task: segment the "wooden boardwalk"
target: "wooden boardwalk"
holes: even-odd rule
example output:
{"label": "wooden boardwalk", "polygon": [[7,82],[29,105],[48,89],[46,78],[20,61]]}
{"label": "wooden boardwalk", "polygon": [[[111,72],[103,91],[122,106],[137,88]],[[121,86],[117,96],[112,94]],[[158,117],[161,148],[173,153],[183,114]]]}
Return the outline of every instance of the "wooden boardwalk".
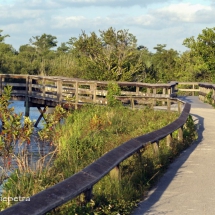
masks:
{"label": "wooden boardwalk", "polygon": [[215,109],[208,104],[199,101],[198,97],[191,96],[189,97],[182,97],[181,99],[191,104],[191,113],[197,124],[198,128],[198,140],[189,148],[182,153],[170,166],[167,171],[156,185],[148,194],[144,201],[140,203],[138,208],[131,215],[158,215],[162,214],[175,215],[210,215],[215,214],[215,139],[215,123],[214,119],[215,115]]}

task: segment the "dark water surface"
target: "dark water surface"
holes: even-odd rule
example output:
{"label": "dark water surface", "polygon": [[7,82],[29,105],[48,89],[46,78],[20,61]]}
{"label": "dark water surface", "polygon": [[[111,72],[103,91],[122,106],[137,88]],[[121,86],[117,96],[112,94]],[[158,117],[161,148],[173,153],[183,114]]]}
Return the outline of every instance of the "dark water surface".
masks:
{"label": "dark water surface", "polygon": [[[28,164],[31,166],[35,166],[34,165],[39,159],[47,154],[52,151],[53,151],[53,147],[48,143],[45,143],[39,140],[38,136],[38,132],[43,126],[42,120],[41,120],[38,126],[38,128],[35,128],[31,138],[31,140],[30,144],[23,144],[23,146],[21,147],[17,145],[16,146],[14,150],[15,154],[17,155],[19,151],[25,147],[26,152],[26,159],[28,160]],[[23,113],[23,118],[25,114],[25,111],[24,102],[20,101],[13,101],[10,107],[14,107],[16,113]],[[36,121],[40,115],[40,113],[38,109],[36,108],[30,108],[30,116],[29,116],[31,120],[35,120]],[[13,171],[17,167],[16,163],[13,159],[11,165],[11,170],[9,171]],[[3,161],[4,160],[0,159],[0,167],[3,168],[4,166]],[[1,187],[0,189],[1,191]]]}

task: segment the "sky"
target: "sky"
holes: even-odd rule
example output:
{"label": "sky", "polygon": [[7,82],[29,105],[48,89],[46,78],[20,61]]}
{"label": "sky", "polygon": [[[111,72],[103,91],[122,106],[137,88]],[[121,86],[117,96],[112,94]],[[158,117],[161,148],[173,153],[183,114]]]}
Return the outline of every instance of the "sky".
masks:
{"label": "sky", "polygon": [[10,34],[10,37],[6,38],[5,42],[11,44],[17,51],[21,45],[29,44],[29,39],[35,36],[40,36],[44,33],[57,37],[58,47],[63,42],[68,42],[71,37],[78,37],[83,30],[85,33],[96,32],[99,36],[99,30],[104,31],[111,27],[117,30],[128,30],[136,37],[138,45],[143,45],[153,52],[156,51],[152,48],[159,44],[166,44],[168,49],[172,48],[182,53],[187,49],[182,45],[184,39],[194,36],[195,38],[206,28],[211,28],[215,27],[215,0],[0,0],[0,29],[3,30],[2,35]]}

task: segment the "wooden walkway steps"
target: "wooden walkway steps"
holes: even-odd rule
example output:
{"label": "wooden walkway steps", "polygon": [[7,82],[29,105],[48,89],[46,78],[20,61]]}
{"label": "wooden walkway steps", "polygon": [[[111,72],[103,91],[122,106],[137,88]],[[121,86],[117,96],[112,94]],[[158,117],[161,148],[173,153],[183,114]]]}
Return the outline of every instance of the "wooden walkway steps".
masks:
{"label": "wooden walkway steps", "polygon": [[171,215],[210,215],[215,214],[215,139],[215,109],[208,104],[199,101],[198,97],[191,96],[189,97],[182,97],[181,99],[191,104],[191,113],[198,124],[198,139],[191,147],[186,150],[172,163],[167,171],[156,185],[148,194],[144,201],[140,203],[138,208],[131,215],[156,215],[160,214]]}

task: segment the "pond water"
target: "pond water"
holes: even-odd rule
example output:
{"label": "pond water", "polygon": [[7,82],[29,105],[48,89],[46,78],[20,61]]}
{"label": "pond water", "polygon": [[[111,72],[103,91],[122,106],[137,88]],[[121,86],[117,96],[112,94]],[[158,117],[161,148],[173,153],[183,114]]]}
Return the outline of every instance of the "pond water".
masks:
{"label": "pond water", "polygon": [[[34,128],[34,130],[33,135],[32,135],[30,144],[27,145],[27,149],[30,155],[31,155],[32,161],[36,161],[42,156],[43,156],[48,153],[52,150],[52,146],[51,148],[50,144],[39,141],[38,134],[37,134],[39,130],[43,127],[43,120],[41,120],[37,128]],[[15,108],[15,112],[17,113],[21,113],[22,112],[24,117],[25,110],[24,103],[25,102],[19,101],[13,101],[13,103],[9,106],[13,106]],[[30,114],[29,116],[31,120],[35,120],[36,121],[40,115],[40,114],[39,110],[35,107],[31,107],[30,110]],[[16,148],[15,150],[17,151],[18,149]]]}
{"label": "pond water", "polygon": [[[31,140],[30,144],[25,144],[25,146],[24,146],[27,151],[27,154],[26,159],[28,160],[28,164],[31,166],[37,162],[40,158],[52,151],[53,151],[53,147],[52,145],[51,147],[49,143],[45,143],[39,140],[38,136],[38,132],[43,126],[42,120],[41,120],[37,128],[34,128],[34,131],[31,137]],[[14,107],[16,113],[23,113],[23,117],[25,112],[24,102],[20,101],[13,101],[10,107]],[[36,108],[30,108],[30,116],[29,116],[31,120],[37,120],[40,114],[39,110]],[[13,159],[11,162],[11,168],[9,171],[8,175],[10,175],[10,171],[11,173],[17,166],[16,162]],[[18,154],[19,150],[20,152],[20,147],[16,146],[14,150],[15,154]],[[0,165],[1,171],[4,166],[3,159],[0,159]],[[1,191],[1,185],[0,187],[0,193]],[[49,156],[47,156],[47,160]]]}

